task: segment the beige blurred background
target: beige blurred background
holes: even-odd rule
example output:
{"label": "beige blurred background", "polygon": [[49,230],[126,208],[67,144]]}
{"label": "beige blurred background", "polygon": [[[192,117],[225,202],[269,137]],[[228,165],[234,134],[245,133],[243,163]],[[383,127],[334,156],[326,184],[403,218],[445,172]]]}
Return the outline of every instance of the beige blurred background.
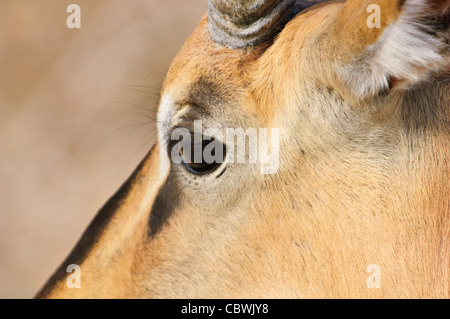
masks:
{"label": "beige blurred background", "polygon": [[[207,9],[207,0],[0,0],[0,298],[31,298],[66,256],[97,211],[129,175],[154,142],[155,132],[153,123],[158,91],[171,60]],[[67,29],[67,6],[73,2],[81,7],[81,29]]]}

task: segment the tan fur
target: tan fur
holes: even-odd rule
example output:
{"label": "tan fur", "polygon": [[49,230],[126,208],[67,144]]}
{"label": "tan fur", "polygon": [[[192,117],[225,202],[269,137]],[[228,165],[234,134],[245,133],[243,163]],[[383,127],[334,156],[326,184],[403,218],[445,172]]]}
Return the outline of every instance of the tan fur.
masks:
{"label": "tan fur", "polygon": [[[69,262],[77,262],[70,257],[38,296],[51,298],[80,297],[162,297],[377,298],[448,298],[450,291],[450,218],[449,214],[450,102],[448,65],[431,75],[420,73],[423,81],[358,98],[337,73],[340,66],[352,63],[366,48],[379,40],[385,28],[396,21],[403,10],[402,1],[377,1],[385,14],[381,30],[365,28],[367,1],[349,1],[317,6],[295,17],[284,29],[271,46],[245,50],[227,49],[210,41],[206,16],[175,58],[161,92],[178,103],[177,109],[191,102],[192,84],[204,78],[217,87],[223,99],[212,106],[207,98],[203,105],[211,111],[209,123],[251,127],[279,127],[281,131],[280,168],[276,175],[260,175],[249,166],[234,165],[221,177],[207,182],[190,176],[172,165],[169,175],[159,178],[162,147],[158,144],[131,180],[130,190],[108,221],[93,229],[89,235],[98,237],[80,263],[82,274],[82,289],[66,288],[64,270]],[[178,191],[169,195],[180,203],[154,238],[148,235],[149,216],[156,196],[166,182],[178,185]],[[367,288],[367,266],[375,263],[381,267],[381,288]]]}

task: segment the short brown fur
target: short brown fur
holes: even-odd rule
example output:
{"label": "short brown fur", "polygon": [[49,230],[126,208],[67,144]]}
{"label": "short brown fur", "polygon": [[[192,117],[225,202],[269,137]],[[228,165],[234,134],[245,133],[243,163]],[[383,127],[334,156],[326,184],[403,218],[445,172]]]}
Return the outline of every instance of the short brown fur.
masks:
{"label": "short brown fur", "polygon": [[[61,277],[50,280],[40,297],[59,298],[99,297],[118,298],[124,297],[291,298],[448,298],[450,277],[449,159],[450,155],[450,72],[448,65],[423,76],[422,81],[357,98],[336,73],[340,66],[350,63],[369,46],[377,42],[386,28],[396,21],[409,1],[377,1],[386,14],[381,29],[367,29],[365,7],[374,1],[348,1],[317,6],[294,18],[277,37],[273,45],[244,50],[232,50],[212,42],[208,34],[207,17],[203,18],[172,64],[161,93],[175,101],[189,101],[190,88],[201,79],[207,79],[218,87],[225,106],[215,105],[206,97],[203,102],[217,120],[229,123],[281,128],[280,167],[276,175],[251,174],[252,170],[231,167],[211,184],[196,179],[197,184],[183,184],[188,177],[172,167],[162,180],[159,176],[162,147],[158,144],[133,179],[132,188],[110,220],[97,230],[98,239],[81,264],[83,289],[69,289]],[[153,238],[148,237],[148,220],[154,199],[168,180],[180,183],[180,193],[168,195],[178,197],[180,204]],[[381,288],[369,288],[367,268],[372,264],[380,265],[381,273]]]}

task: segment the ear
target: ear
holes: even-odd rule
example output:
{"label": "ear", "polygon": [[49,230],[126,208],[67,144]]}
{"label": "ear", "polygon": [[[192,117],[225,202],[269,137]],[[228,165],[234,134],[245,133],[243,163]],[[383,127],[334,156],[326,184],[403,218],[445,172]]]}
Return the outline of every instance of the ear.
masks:
{"label": "ear", "polygon": [[349,91],[358,98],[376,95],[380,91],[388,89],[403,89],[411,84],[425,79],[429,73],[443,68],[449,61],[450,19],[450,0],[347,0],[344,4],[331,25],[327,35],[328,39],[334,43],[332,48],[334,63],[332,68],[347,92]]}

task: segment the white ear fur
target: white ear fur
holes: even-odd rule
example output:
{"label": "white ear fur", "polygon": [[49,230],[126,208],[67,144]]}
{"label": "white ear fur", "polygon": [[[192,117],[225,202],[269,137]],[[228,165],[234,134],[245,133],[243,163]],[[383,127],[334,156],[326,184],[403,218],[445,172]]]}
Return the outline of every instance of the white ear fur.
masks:
{"label": "white ear fur", "polygon": [[366,48],[362,55],[356,58],[351,64],[341,69],[341,75],[345,83],[353,92],[358,97],[373,95],[388,88],[392,78],[400,80],[405,83],[409,84],[417,82],[425,78],[429,72],[439,69],[445,62],[443,54],[449,47],[444,41],[432,35],[437,32],[433,32],[430,18],[432,14],[426,0],[407,0],[404,5],[403,10],[398,20],[386,28],[383,34],[378,42]]}

